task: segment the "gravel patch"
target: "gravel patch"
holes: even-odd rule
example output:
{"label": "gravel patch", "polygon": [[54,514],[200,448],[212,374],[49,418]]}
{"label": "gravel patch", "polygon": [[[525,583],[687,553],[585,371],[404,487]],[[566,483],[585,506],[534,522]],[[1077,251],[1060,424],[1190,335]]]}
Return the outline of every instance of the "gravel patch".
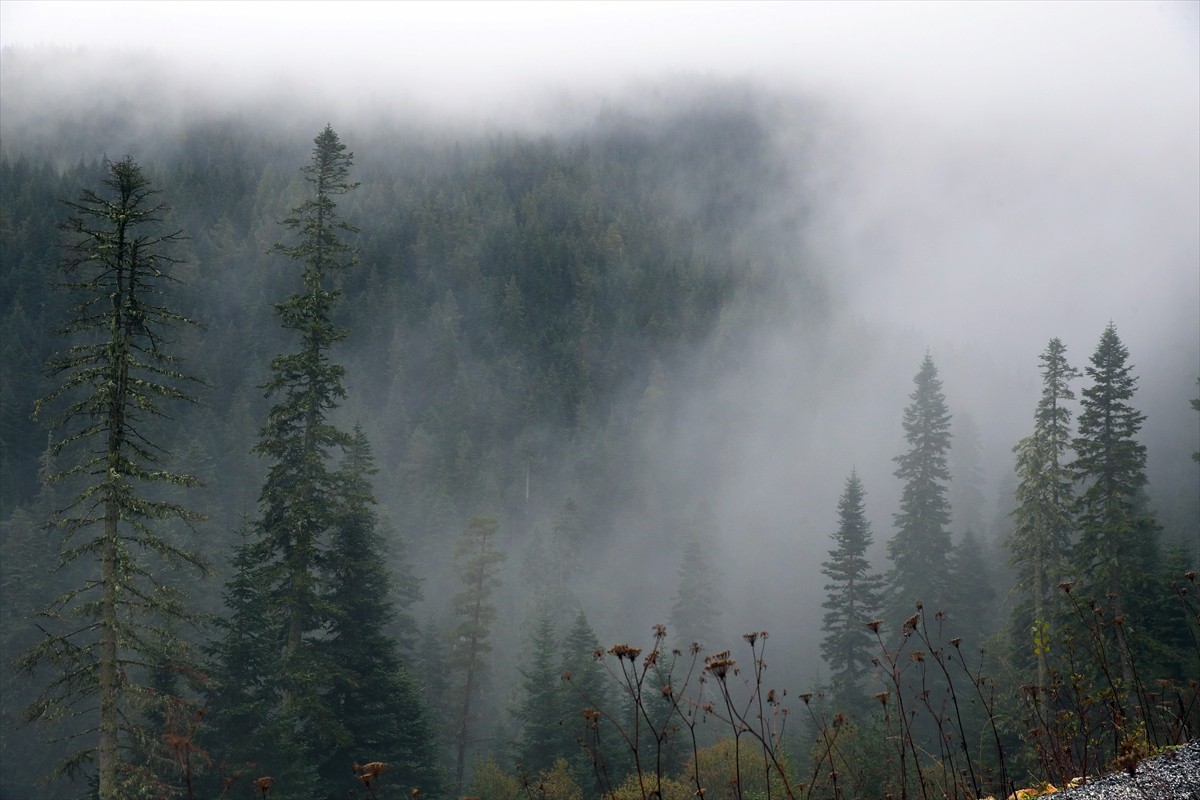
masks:
{"label": "gravel patch", "polygon": [[1139,765],[1133,777],[1126,772],[1111,774],[1082,786],[1050,796],[1057,800],[1200,800],[1200,740],[1180,749],[1148,760]]}

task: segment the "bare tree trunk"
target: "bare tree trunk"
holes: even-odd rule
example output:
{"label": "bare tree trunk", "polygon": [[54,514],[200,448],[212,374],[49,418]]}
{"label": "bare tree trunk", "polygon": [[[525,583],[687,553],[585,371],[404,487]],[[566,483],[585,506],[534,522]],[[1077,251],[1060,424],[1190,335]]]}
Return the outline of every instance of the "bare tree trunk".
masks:
{"label": "bare tree trunk", "polygon": [[105,527],[105,539],[102,552],[101,579],[101,621],[99,633],[99,743],[98,747],[99,793],[100,800],[113,800],[117,798],[118,734],[118,690],[116,608],[116,560],[117,508],[110,503],[106,512]]}
{"label": "bare tree trunk", "polygon": [[1034,622],[1038,629],[1035,634],[1038,640],[1036,647],[1036,684],[1038,691],[1035,697],[1039,719],[1047,721],[1048,707],[1048,665],[1046,648],[1050,639],[1048,632],[1044,635],[1040,626],[1050,624],[1046,619],[1043,561],[1045,554],[1039,553],[1034,565],[1035,608],[1034,613]]}
{"label": "bare tree trunk", "polygon": [[469,735],[469,724],[471,701],[474,689],[475,669],[474,665],[475,651],[475,642],[472,641],[470,650],[472,666],[467,670],[464,699],[459,721],[459,728],[457,738],[456,785],[460,789],[464,780],[466,752]]}

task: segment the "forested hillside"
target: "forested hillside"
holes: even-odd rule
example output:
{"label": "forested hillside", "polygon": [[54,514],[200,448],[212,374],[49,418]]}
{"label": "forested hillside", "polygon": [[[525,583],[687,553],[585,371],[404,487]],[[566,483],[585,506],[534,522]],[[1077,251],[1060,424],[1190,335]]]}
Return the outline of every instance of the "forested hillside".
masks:
{"label": "forested hillside", "polygon": [[[3,797],[50,798],[84,795],[94,768],[69,780],[35,783],[75,746],[41,739],[84,730],[85,749],[95,721],[71,716],[17,726],[62,663],[53,659],[11,663],[64,624],[36,616],[56,597],[88,582],[90,552],[57,570],[63,531],[47,524],[78,488],[70,447],[56,451],[48,411],[31,416],[63,378],[47,367],[76,340],[59,334],[78,311],[63,279],[64,242],[82,191],[101,192],[117,164],[134,164],[165,208],[155,224],[171,241],[169,281],[157,287],[171,313],[199,324],[168,325],[155,340],[194,381],[194,399],[140,419],[138,433],[163,448],[164,469],[200,479],[146,489],[153,502],[183,503],[205,519],[145,523],[170,545],[138,554],[145,570],[183,592],[179,621],[163,623],[188,663],[133,666],[116,681],[144,681],[179,706],[141,708],[147,741],[126,742],[163,796],[187,796],[181,773],[217,797],[224,778],[249,797],[253,781],[271,774],[264,797],[368,795],[381,780],[389,798],[411,788],[361,766],[390,754],[392,779],[425,786],[425,797],[514,797],[521,775],[540,779],[544,796],[641,797],[629,776],[654,771],[687,797],[734,759],[713,710],[739,657],[752,689],[789,688],[793,720],[765,777],[841,796],[831,772],[936,760],[951,794],[1049,775],[1078,755],[1032,739],[1018,721],[1034,710],[1047,736],[1073,736],[1053,712],[1094,715],[1085,767],[1110,766],[1115,753],[1197,736],[1195,588],[1179,591],[1200,562],[1195,374],[1162,379],[1187,353],[1131,352],[1119,337],[1122,319],[1067,347],[1021,354],[1019,370],[965,336],[962,342],[923,341],[917,321],[901,331],[861,317],[849,303],[836,265],[821,260],[820,191],[836,191],[828,147],[839,118],[824,103],[788,99],[788,136],[772,124],[780,100],[748,87],[693,87],[531,133],[290,108],[178,103],[170,83],[125,87],[98,113],[95,104],[40,105],[63,55],[4,51],[4,116],[25,103],[0,129],[0,588],[3,590]],[[293,558],[273,508],[301,480],[279,476],[293,467],[330,499],[316,544],[316,624],[275,648],[250,646],[276,635],[253,620],[296,613],[264,589]],[[964,650],[958,668],[986,673],[953,735],[1007,750],[1009,760],[945,743],[947,710],[906,727],[877,692],[921,697],[915,673],[897,666]],[[308,374],[283,358],[306,353],[328,370],[312,421],[329,438],[288,451],[279,422]],[[312,256],[305,205],[334,201],[345,265]],[[1018,697],[1023,683],[1046,690],[1090,632],[1088,683],[1026,705]],[[344,185],[329,200],[312,177],[323,153],[346,147]],[[1123,621],[1109,634],[1069,604],[1095,601]],[[894,776],[854,772],[858,793],[895,789]],[[311,642],[318,667],[301,665],[284,680],[271,660],[291,661]],[[362,699],[367,675],[386,675],[389,703]],[[605,663],[629,684],[622,692],[590,656],[620,641]],[[654,672],[632,647],[678,662],[678,672]],[[213,573],[167,561],[172,547],[193,552]],[[304,738],[313,727],[340,731],[323,750]],[[713,680],[692,706],[684,698],[701,673]],[[1135,364],[1154,363],[1154,379],[1138,385]],[[687,734],[710,762],[693,768]],[[1105,415],[1120,412],[1125,426],[1103,430]],[[379,647],[351,638],[357,621]],[[1194,705],[1161,712],[1164,696]],[[617,729],[645,721],[631,743]],[[848,713],[845,744],[830,743]]]}

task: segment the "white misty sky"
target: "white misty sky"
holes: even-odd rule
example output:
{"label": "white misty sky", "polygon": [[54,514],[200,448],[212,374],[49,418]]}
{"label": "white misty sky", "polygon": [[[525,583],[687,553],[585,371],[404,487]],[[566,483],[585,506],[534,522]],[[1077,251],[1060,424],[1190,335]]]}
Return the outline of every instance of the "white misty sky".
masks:
{"label": "white misty sky", "polygon": [[[741,452],[728,455],[731,497],[715,501],[732,520],[758,519],[765,497],[796,499],[757,531],[773,530],[778,519],[830,520],[846,465],[827,462],[820,454],[843,453],[856,460],[881,515],[875,535],[883,539],[893,499],[890,462],[866,458],[900,434],[898,415],[926,346],[940,366],[954,413],[971,409],[997,459],[1009,463],[1011,443],[1025,433],[1037,390],[1036,358],[1052,336],[1062,337],[1076,366],[1084,364],[1108,321],[1114,321],[1157,408],[1146,408],[1159,441],[1180,440],[1162,462],[1164,471],[1188,462],[1197,430],[1189,408],[1200,360],[1200,3],[1145,0],[867,2],[863,0],[768,2],[41,2],[0,0],[0,45],[154,49],[178,59],[196,109],[205,97],[260,97],[346,100],[329,115],[344,135],[356,108],[418,109],[533,129],[635,97],[644,105],[690,79],[750,80],[766,88],[763,97],[817,97],[822,126],[793,114],[794,106],[758,108],[783,153],[796,153],[795,186],[773,198],[782,220],[805,219],[801,236],[847,325],[877,324],[893,349],[818,407],[796,415],[792,383],[777,378],[793,352],[796,330],[763,331],[760,364],[748,367],[761,416],[749,415]],[[758,585],[796,581],[790,561],[746,567]],[[819,457],[795,459],[792,436]],[[738,546],[735,558],[756,559],[757,549]],[[808,377],[797,363],[796,386]],[[1184,413],[1193,427],[1179,433]]]}
{"label": "white misty sky", "polygon": [[1196,2],[1017,3],[879,2],[341,2],[45,2],[1,0],[0,43],[151,47],[195,61],[198,66],[218,62],[244,69],[306,71],[313,80],[335,73],[361,84],[376,76],[405,89],[453,101],[535,83],[558,88],[597,85],[674,73],[762,78],[785,83],[826,82],[946,100],[980,92],[986,95],[1011,91],[1032,74],[1052,83],[1080,79],[1102,61],[1125,68],[1133,62],[1178,57],[1161,39],[1196,39]]}
{"label": "white misty sky", "polygon": [[[213,94],[231,95],[240,87],[269,87],[278,94],[328,92],[371,109],[383,98],[394,106],[535,126],[564,115],[569,101],[593,108],[632,89],[687,78],[750,79],[778,92],[831,98],[848,136],[828,143],[815,226],[806,238],[824,259],[857,314],[915,328],[932,348],[967,332],[981,344],[1004,340],[1027,360],[1053,335],[1061,336],[1078,353],[1089,352],[1107,321],[1115,320],[1131,349],[1196,347],[1200,296],[1200,2],[1187,1],[1005,2],[818,2],[43,2],[0,0],[0,44],[153,48],[177,58],[191,80],[212,79]],[[779,119],[780,137],[798,134]]]}

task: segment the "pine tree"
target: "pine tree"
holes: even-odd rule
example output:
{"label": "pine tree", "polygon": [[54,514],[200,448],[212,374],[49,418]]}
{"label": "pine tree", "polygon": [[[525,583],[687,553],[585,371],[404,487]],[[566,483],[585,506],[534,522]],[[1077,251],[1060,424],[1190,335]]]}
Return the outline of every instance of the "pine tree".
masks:
{"label": "pine tree", "polygon": [[614,741],[600,728],[608,724],[602,720],[589,720],[584,713],[587,709],[609,709],[611,681],[602,665],[597,661],[596,654],[601,651],[599,642],[584,613],[580,611],[561,645],[560,674],[563,680],[559,716],[564,722],[567,745],[565,755],[577,783],[581,786],[596,785],[598,775],[604,775],[603,753],[600,747],[600,740]]}
{"label": "pine tree", "polygon": [[[1128,653],[1127,630],[1138,629],[1152,611],[1141,599],[1152,596],[1152,574],[1156,566],[1158,524],[1146,510],[1144,497],[1146,448],[1135,439],[1146,417],[1130,405],[1137,379],[1131,374],[1132,366],[1127,364],[1128,353],[1111,322],[1106,328],[1086,370],[1093,383],[1083,390],[1077,436],[1073,442],[1076,458],[1070,466],[1074,477],[1083,488],[1077,499],[1077,519],[1080,535],[1074,558],[1079,585],[1076,591],[1082,596],[1097,601],[1113,618],[1126,617],[1128,625],[1113,625],[1118,652]],[[1127,674],[1132,668],[1126,657],[1121,662]],[[1126,685],[1132,685],[1132,674],[1125,675]]]}
{"label": "pine tree", "polygon": [[435,732],[438,752],[437,763],[444,773],[450,771],[453,761],[453,718],[451,680],[447,667],[450,660],[447,644],[449,624],[430,619],[421,630],[420,645],[415,655],[414,671],[417,676]]}
{"label": "pine tree", "polygon": [[558,645],[553,622],[547,609],[537,619],[524,661],[528,665],[519,669],[523,682],[523,700],[514,715],[521,724],[519,760],[523,774],[533,776],[552,766],[555,760],[567,754],[564,745],[564,720],[560,715],[562,704],[560,697],[563,691],[557,662]]}
{"label": "pine tree", "polygon": [[1015,495],[1017,506],[1013,513],[1014,526],[1006,542],[1016,574],[1010,636],[1016,651],[1022,653],[1032,650],[1036,672],[1036,686],[1046,687],[1049,676],[1049,648],[1055,639],[1057,616],[1054,612],[1057,584],[1067,576],[1073,522],[1073,480],[1064,459],[1069,449],[1071,412],[1066,403],[1075,398],[1069,382],[1080,373],[1066,361],[1066,348],[1058,338],[1052,338],[1040,359],[1043,388],[1034,416],[1034,432],[1014,446],[1019,483]]}
{"label": "pine tree", "polygon": [[465,589],[453,598],[453,605],[459,622],[453,630],[453,646],[449,668],[462,675],[463,683],[456,723],[456,786],[462,786],[473,723],[472,704],[481,689],[486,664],[485,656],[492,649],[489,640],[497,610],[490,597],[499,584],[497,572],[506,555],[494,549],[493,540],[499,523],[491,516],[475,516],[469,520],[456,549],[459,573]]}
{"label": "pine tree", "polygon": [[[236,557],[238,571],[226,592],[233,602],[225,640],[213,649],[219,661],[213,672],[230,680],[240,670],[254,670],[247,691],[227,683],[218,683],[214,717],[226,746],[242,735],[249,739],[243,754],[223,746],[220,751],[232,759],[255,753],[278,782],[276,792],[289,798],[316,794],[316,766],[332,732],[345,734],[329,701],[327,678],[340,672],[325,641],[339,611],[326,592],[325,581],[331,562],[330,549],[335,532],[347,522],[346,476],[331,459],[354,445],[354,438],[328,421],[344,397],[344,368],[331,360],[330,351],[347,333],[331,321],[340,293],[335,281],[354,261],[342,234],[357,230],[338,217],[335,199],[358,186],[347,179],[353,158],[329,125],[315,139],[311,164],[301,169],[312,193],[281,224],[298,235],[295,244],[278,243],[272,251],[301,264],[303,289],[275,306],[283,327],[299,335],[299,350],[274,357],[264,393],[275,400],[254,451],[271,462],[259,498],[259,513]],[[242,720],[250,727],[233,730],[234,720]],[[235,698],[250,702],[249,706],[230,703]]]}
{"label": "pine tree", "polygon": [[705,536],[706,526],[698,519],[692,521],[677,573],[677,588],[669,618],[669,629],[680,650],[685,652],[694,644],[703,645],[706,641],[719,640],[717,628],[720,616],[715,569],[705,549],[709,537]]}
{"label": "pine tree", "polygon": [[320,643],[327,663],[333,666],[323,698],[333,712],[333,725],[322,733],[325,740],[319,770],[325,795],[341,798],[350,789],[348,764],[381,761],[389,764],[388,781],[395,785],[420,788],[424,794],[436,795],[440,787],[435,765],[437,759],[430,721],[411,672],[401,661],[396,641],[385,632],[393,613],[391,582],[383,564],[383,543],[378,531],[370,478],[376,471],[369,444],[360,427],[356,427],[339,474],[342,484],[338,517],[323,566],[324,596],[332,614],[327,633]]}
{"label": "pine tree", "polygon": [[895,476],[904,482],[900,512],[895,515],[896,535],[888,542],[887,552],[893,566],[888,576],[889,596],[887,622],[894,625],[911,615],[916,603],[920,603],[931,613],[943,609],[948,597],[948,555],[952,546],[948,527],[951,515],[946,491],[951,477],[947,467],[947,455],[950,448],[950,419],[937,369],[928,353],[914,379],[915,389],[910,396],[912,402],[905,410],[903,426],[910,450],[894,459],[898,465]]}
{"label": "pine tree", "polygon": [[1078,500],[1078,523],[1081,533],[1076,560],[1082,589],[1098,598],[1109,592],[1120,594],[1127,588],[1131,570],[1140,560],[1137,556],[1156,532],[1156,524],[1143,510],[1142,491],[1147,482],[1145,476],[1146,448],[1135,439],[1146,417],[1128,403],[1135,391],[1136,378],[1131,375],[1132,366],[1126,364],[1128,353],[1111,323],[1106,329],[1086,371],[1094,384],[1083,390],[1078,436],[1073,443],[1078,458],[1070,465],[1074,476],[1083,488]]}
{"label": "pine tree", "polygon": [[272,462],[260,495],[261,515],[256,525],[260,563],[271,566],[264,576],[270,612],[279,616],[284,628],[283,706],[290,706],[305,692],[303,675],[313,666],[305,642],[324,626],[325,611],[318,593],[317,577],[324,538],[335,523],[339,477],[329,464],[332,449],[345,449],[351,442],[350,436],[329,422],[328,416],[345,396],[343,367],[330,361],[330,351],[347,333],[332,322],[332,312],[341,292],[329,286],[336,274],[349,267],[349,247],[337,233],[357,230],[338,219],[334,198],[358,186],[347,181],[352,158],[329,125],[315,139],[312,164],[302,169],[314,196],[297,207],[282,225],[301,234],[296,245],[276,244],[274,251],[302,263],[304,289],[275,307],[284,328],[298,332],[301,342],[300,351],[276,356],[271,363],[271,378],[263,389],[276,400],[254,451]]}
{"label": "pine tree", "polygon": [[824,586],[828,598],[821,606],[826,609],[822,626],[825,636],[821,643],[821,653],[830,672],[832,696],[839,709],[854,712],[864,711],[867,705],[863,682],[875,644],[866,625],[879,614],[881,603],[878,577],[872,573],[866,553],[872,541],[870,525],[865,516],[863,486],[856,472],[851,471],[838,504],[839,529],[832,536],[835,546],[829,553],[829,560],[822,564],[822,572],[832,581]]}
{"label": "pine tree", "polygon": [[194,323],[161,303],[164,290],[178,261],[167,253],[183,237],[179,232],[161,233],[164,206],[137,163],[129,158],[107,164],[102,192],[84,189],[62,229],[71,236],[62,265],[66,277],[61,286],[79,298],[63,331],[71,340],[68,349],[47,364],[60,385],[38,403],[38,411],[65,403],[56,419],[51,455],[66,465],[48,477],[66,483],[73,496],[52,522],[63,531],[61,565],[94,560],[87,583],[62,595],[46,613],[54,622],[45,639],[23,657],[20,664],[29,669],[48,663],[56,675],[27,711],[28,719],[53,719],[84,703],[93,704],[98,741],[65,766],[70,770],[94,759],[100,800],[123,796],[132,781],[155,778],[120,768],[138,728],[138,701],[149,693],[147,670],[185,661],[170,626],[192,618],[181,592],[159,580],[161,560],[205,569],[201,558],[169,541],[158,526],[177,519],[190,527],[203,516],[163,497],[165,486],[196,486],[196,479],[164,467],[169,453],[153,441],[156,420],[166,418],[165,404],[193,401],[186,387],[192,381],[164,348],[170,328]]}

